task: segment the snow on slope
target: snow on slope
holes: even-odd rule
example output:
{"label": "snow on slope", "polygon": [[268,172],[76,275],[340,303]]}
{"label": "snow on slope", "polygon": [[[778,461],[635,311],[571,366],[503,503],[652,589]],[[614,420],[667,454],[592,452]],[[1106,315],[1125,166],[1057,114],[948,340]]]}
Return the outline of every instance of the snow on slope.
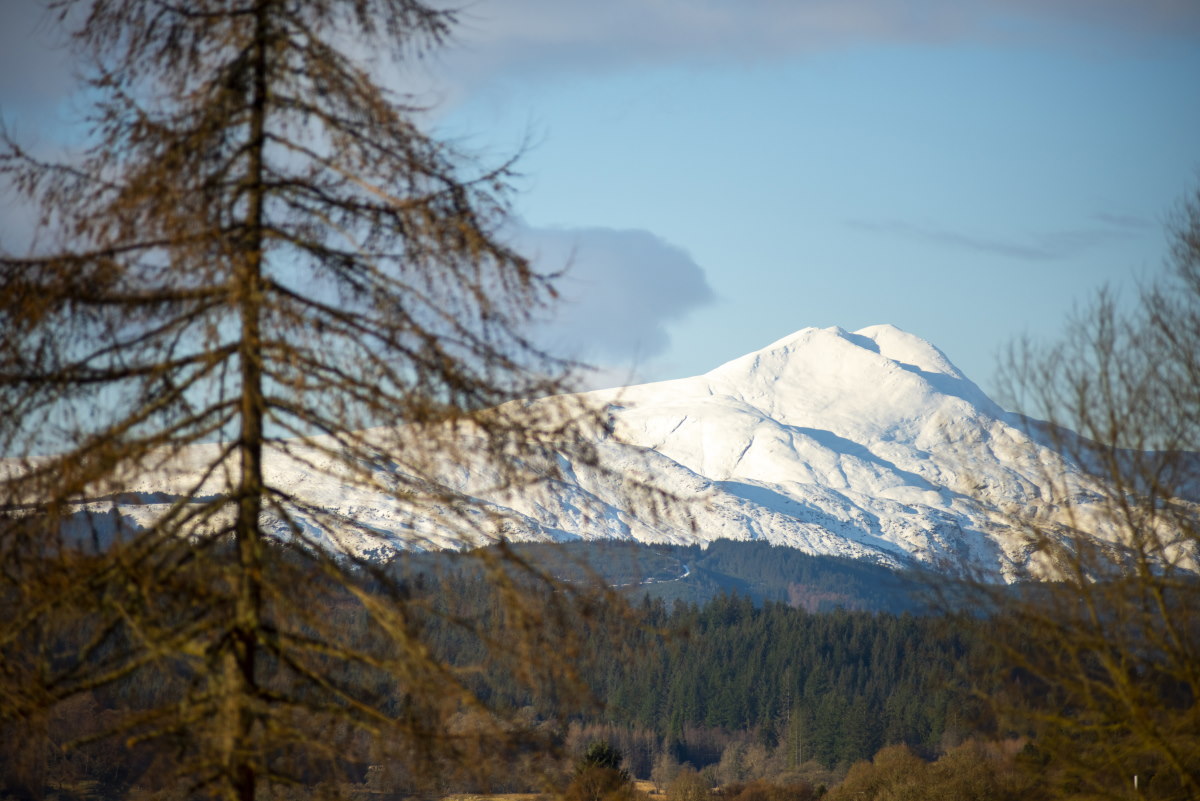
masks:
{"label": "snow on slope", "polygon": [[[865,556],[894,565],[914,561],[933,566],[950,566],[965,561],[994,569],[1023,558],[1016,538],[1002,536],[1003,521],[992,506],[1036,502],[1046,494],[1040,482],[1045,467],[1058,459],[1031,439],[930,343],[885,324],[850,333],[839,328],[805,329],[697,377],[596,393],[591,397],[611,405],[617,434],[624,440],[653,450],[713,482],[708,514],[724,520],[737,507],[753,520],[748,525],[715,527],[715,537],[760,538],[813,552]],[[714,530],[701,526],[700,537],[712,538]]]}
{"label": "snow on slope", "polygon": [[[1025,560],[1020,539],[1004,525],[1003,508],[1046,505],[1045,470],[1083,488],[1078,471],[1025,434],[1018,419],[999,408],[930,343],[886,324],[855,331],[808,328],[696,377],[588,393],[583,397],[606,408],[612,430],[597,444],[607,472],[581,464],[564,464],[564,478],[503,496],[491,490],[496,477],[479,465],[446,464],[443,481],[505,519],[498,533],[511,539],[609,539],[681,543],[760,539],[813,553],[861,558],[895,566],[918,564],[947,570],[969,565],[1009,576]],[[268,480],[317,504],[351,516],[400,547],[419,541],[431,547],[456,545],[430,522],[412,518],[387,492],[387,480],[367,488],[336,480],[337,469],[304,465],[326,459],[314,451],[301,460],[269,460]],[[642,478],[677,499],[665,515],[651,516],[630,504],[620,477]],[[138,492],[169,492],[192,481],[184,468],[171,479],[147,475],[137,482]],[[376,537],[352,538],[335,546],[355,551],[377,549]],[[157,514],[152,503],[121,512],[144,525]]]}

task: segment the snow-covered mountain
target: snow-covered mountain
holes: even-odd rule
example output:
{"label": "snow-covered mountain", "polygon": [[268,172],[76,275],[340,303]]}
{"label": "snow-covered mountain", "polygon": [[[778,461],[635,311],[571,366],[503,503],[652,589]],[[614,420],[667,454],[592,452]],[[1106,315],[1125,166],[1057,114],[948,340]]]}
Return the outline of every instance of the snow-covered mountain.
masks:
{"label": "snow-covered mountain", "polygon": [[[604,470],[564,461],[562,478],[502,496],[490,490],[495,478],[482,466],[448,463],[442,480],[456,491],[482,500],[481,509],[495,511],[507,538],[544,540],[609,539],[682,543],[760,539],[812,553],[861,558],[896,566],[916,564],[951,570],[967,564],[1007,575],[1025,560],[1020,536],[1006,523],[1005,511],[1048,506],[1048,475],[1068,486],[1087,487],[1081,472],[1027,434],[1018,418],[997,406],[932,344],[891,326],[879,325],[856,331],[808,328],[696,377],[588,393],[582,398],[603,408],[610,424],[597,443]],[[368,530],[403,547],[417,539],[436,546],[461,544],[456,538],[441,538],[435,523],[411,518],[380,482],[373,488],[337,480],[338,469],[315,450],[304,459],[268,462],[269,481],[314,504],[352,517]],[[125,517],[144,524],[163,508],[149,493],[167,493],[194,484],[186,469],[171,475],[142,476],[133,487],[147,502],[121,509]],[[628,498],[622,478],[648,482],[676,499],[663,514],[651,515]],[[377,535],[359,541],[350,536],[338,546],[358,551],[380,547]],[[207,446],[197,446],[188,459],[203,464]]]}
{"label": "snow-covered mountain", "polygon": [[1088,483],[1079,470],[1027,434],[1021,419],[1002,410],[930,343],[887,324],[849,332],[839,328],[807,328],[696,377],[591,394],[612,409],[616,434],[624,440],[647,448],[704,481],[707,501],[696,538],[764,539],[813,553],[858,557],[895,565],[915,563],[949,569],[968,564],[1008,574],[1025,560],[1023,539],[1011,528],[1009,511],[1044,505],[1050,495],[1047,479],[1080,487]]}

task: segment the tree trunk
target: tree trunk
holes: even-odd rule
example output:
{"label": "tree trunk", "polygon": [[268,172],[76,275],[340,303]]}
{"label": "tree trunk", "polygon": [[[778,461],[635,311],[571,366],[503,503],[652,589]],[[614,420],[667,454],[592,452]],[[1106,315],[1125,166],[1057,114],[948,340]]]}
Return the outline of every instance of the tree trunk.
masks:
{"label": "tree trunk", "polygon": [[233,277],[240,324],[239,358],[241,371],[240,430],[238,451],[240,456],[240,483],[237,488],[237,514],[235,528],[237,567],[234,636],[227,662],[231,708],[223,725],[234,727],[228,769],[234,791],[239,801],[254,801],[257,781],[257,760],[253,743],[257,688],[255,665],[261,621],[262,548],[260,522],[264,492],[262,463],[265,403],[263,393],[260,317],[263,301],[262,285],[265,121],[267,112],[267,80],[269,36],[268,2],[259,2],[256,20],[247,179],[248,202],[244,250],[235,263],[239,269]]}

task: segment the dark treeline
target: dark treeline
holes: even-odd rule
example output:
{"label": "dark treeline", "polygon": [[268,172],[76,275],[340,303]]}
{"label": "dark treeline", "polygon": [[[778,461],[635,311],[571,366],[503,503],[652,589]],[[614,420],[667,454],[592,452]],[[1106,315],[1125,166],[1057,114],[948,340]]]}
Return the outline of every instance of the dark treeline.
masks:
{"label": "dark treeline", "polygon": [[614,542],[585,542],[513,545],[517,552],[567,580],[601,579],[606,584],[621,588],[633,599],[645,595],[671,602],[676,600],[703,603],[723,594],[736,594],[757,602],[778,601],[812,612],[840,609],[899,612],[929,611],[929,578],[913,572],[901,572],[862,560],[810,555],[791,548],[774,546],[767,542],[718,540],[706,546],[648,545]]}
{"label": "dark treeline", "polygon": [[901,743],[931,753],[947,742],[955,742],[981,723],[962,691],[962,668],[980,645],[971,629],[960,619],[838,611],[816,615],[771,601],[757,608],[745,597],[721,596],[702,606],[677,604],[670,612],[663,603],[647,601],[641,609],[648,624],[632,642],[603,645],[620,655],[597,673],[593,684],[605,701],[608,720],[655,731],[677,759],[699,765],[717,762],[721,756],[698,731],[747,732],[768,746],[787,745],[794,763],[813,759],[826,766],[843,765],[868,757],[884,745]]}
{"label": "dark treeline", "polygon": [[[967,666],[982,661],[985,647],[976,620],[963,616],[898,614],[837,609],[808,613],[806,598],[839,596],[860,607],[910,603],[912,587],[882,568],[810,557],[785,549],[730,542],[710,553],[694,548],[633,550],[606,545],[556,551],[554,569],[610,579],[631,599],[629,606],[599,603],[587,609],[575,625],[588,628],[588,652],[571,655],[596,702],[568,714],[573,724],[601,734],[626,754],[630,771],[644,779],[662,757],[698,767],[718,764],[729,746],[762,745],[789,768],[808,762],[843,768],[889,745],[904,744],[923,754],[933,755],[990,726],[982,707],[969,699]],[[497,606],[489,597],[490,589],[467,570],[449,567],[439,558],[440,570],[417,568],[414,583],[438,599],[438,614],[425,622],[425,634],[452,664],[486,664],[489,644],[477,635]],[[536,698],[502,673],[479,671],[474,689],[485,697],[545,720],[563,715],[560,697]],[[699,598],[708,597],[716,576],[792,600],[758,602],[734,589],[701,602],[687,602],[688,586],[700,586]],[[654,580],[640,585],[628,580],[639,566]],[[687,580],[670,580],[687,561]],[[524,551],[545,558],[543,546]]]}
{"label": "dark treeline", "polygon": [[[406,556],[389,567],[403,577],[408,626],[493,708],[531,731],[523,751],[510,753],[490,781],[445,770],[434,789],[443,792],[543,790],[584,746],[601,739],[620,749],[630,774],[666,783],[681,770],[707,770],[706,781],[724,784],[788,776],[831,783],[855,761],[869,758],[882,747],[902,744],[929,758],[978,731],[983,721],[964,693],[964,668],[984,647],[970,619],[861,611],[810,612],[781,601],[754,602],[748,595],[722,594],[701,602],[683,600],[688,582],[697,582],[706,596],[717,577],[740,574],[745,585],[788,596],[787,583],[804,585],[809,596],[838,594],[855,603],[853,574],[869,575],[870,566],[832,565],[829,577],[814,568],[800,581],[765,583],[755,569],[792,552],[746,548],[708,554],[692,549],[647,552],[638,558],[656,563],[660,581],[597,592],[595,583],[531,584],[526,593],[579,592],[579,603],[562,605],[572,617],[545,621],[548,643],[562,643],[550,630],[565,626],[582,635],[579,650],[560,654],[591,693],[580,696],[560,685],[531,686],[521,675],[521,656],[491,641],[511,604],[498,602],[496,578],[484,579],[485,562],[443,555]],[[182,701],[194,683],[193,666],[161,660],[111,685],[80,693],[57,705],[39,730],[45,746],[37,770],[49,793],[63,799],[132,797],[161,790],[160,767],[175,756],[140,741],[138,716]],[[402,795],[430,792],[400,765],[379,765],[370,742],[349,736],[338,745],[343,785]],[[419,701],[397,679],[363,665],[331,659],[325,669],[330,683],[374,686],[377,703],[390,714],[425,715]],[[371,624],[340,589],[314,578],[300,604],[320,604],[319,614],[340,626],[351,641],[371,640]],[[489,724],[466,709],[460,716],[428,725],[447,736]],[[591,564],[574,568],[604,582],[614,560],[591,553]],[[264,686],[285,688],[288,673],[264,658]],[[669,585],[676,597],[668,602],[656,590]],[[73,643],[59,642],[54,649],[70,656]],[[366,570],[361,586],[369,591],[375,578]],[[87,741],[66,751],[60,746]]]}

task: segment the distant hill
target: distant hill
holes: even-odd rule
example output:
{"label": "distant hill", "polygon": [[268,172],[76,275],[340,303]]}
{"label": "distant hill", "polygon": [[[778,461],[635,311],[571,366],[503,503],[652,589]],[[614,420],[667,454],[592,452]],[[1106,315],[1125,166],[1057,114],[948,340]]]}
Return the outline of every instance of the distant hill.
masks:
{"label": "distant hill", "polygon": [[[705,547],[608,542],[522,543],[511,545],[516,554],[566,582],[598,582],[620,590],[636,603],[643,598],[702,605],[721,595],[738,595],[755,603],[778,602],[813,613],[841,610],[900,613],[926,611],[929,577],[845,558],[809,555],[792,548],[767,543],[720,540]],[[410,569],[435,573],[457,564],[453,554],[422,554],[409,562]]]}
{"label": "distant hill", "polygon": [[[588,393],[579,398],[602,410],[608,424],[596,434],[595,452],[606,469],[562,457],[561,475],[512,492],[496,489],[502,482],[482,466],[446,459],[442,483],[475,511],[481,545],[498,538],[536,542],[621,541],[666,546],[712,545],[724,541],[760,541],[813,555],[855,559],[884,566],[954,572],[969,568],[1012,579],[1028,559],[1023,538],[1008,522],[1011,509],[1054,513],[1056,500],[1049,476],[1086,520],[1088,499],[1101,497],[1080,467],[1051,450],[1037,427],[997,406],[932,344],[891,326],[879,325],[855,331],[808,328],[696,377]],[[422,509],[389,492],[388,465],[371,466],[380,480],[372,487],[342,480],[333,439],[290,442],[285,454],[273,450],[266,465],[268,481],[298,499],[290,522],[316,541],[358,554],[382,554],[398,548],[462,547],[463,541],[446,536]],[[209,465],[198,444],[155,473],[134,477],[119,503],[123,525],[144,526],[161,514],[181,488],[199,483],[193,465]],[[686,586],[746,586],[748,592],[792,593],[795,603],[817,607],[839,603],[837,589],[731,573],[719,547],[686,562],[695,573]],[[627,477],[646,482],[676,499],[661,514],[651,514],[631,499],[622,480]],[[363,527],[334,541],[310,520],[324,508],[354,519]],[[286,538],[290,527],[266,521]],[[112,507],[108,500],[95,502],[97,512]],[[673,593],[666,580],[656,592]]]}

